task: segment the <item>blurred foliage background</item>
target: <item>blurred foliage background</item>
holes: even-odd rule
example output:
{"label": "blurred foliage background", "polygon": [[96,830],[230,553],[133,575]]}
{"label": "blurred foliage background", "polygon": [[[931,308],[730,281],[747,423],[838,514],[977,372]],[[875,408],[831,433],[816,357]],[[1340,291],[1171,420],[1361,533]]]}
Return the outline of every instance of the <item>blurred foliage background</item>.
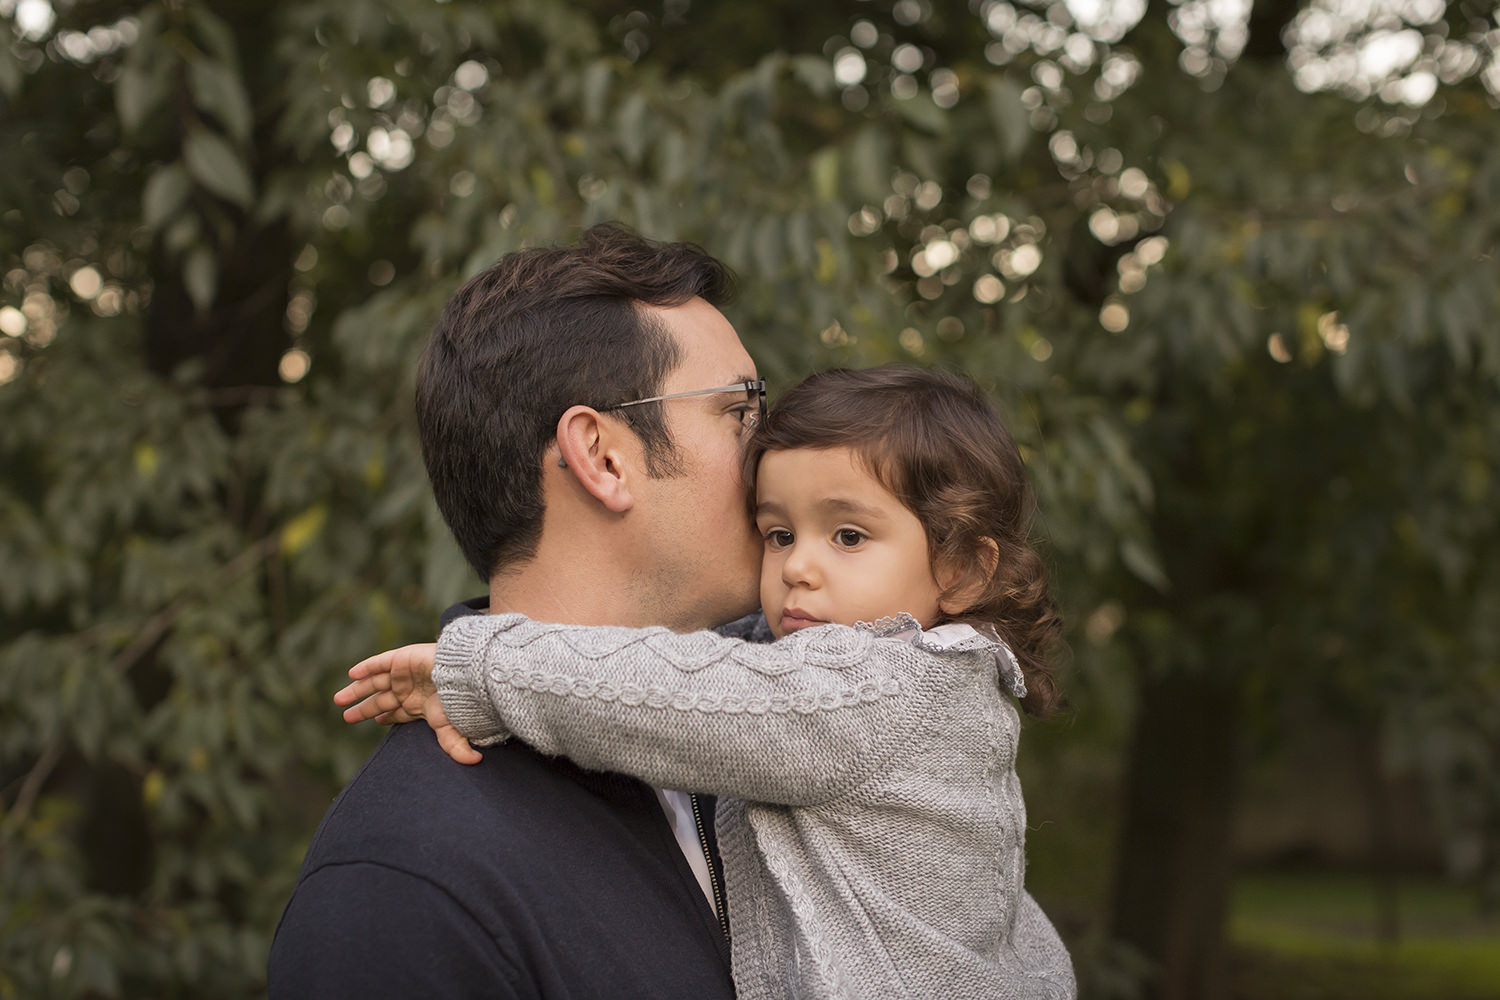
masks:
{"label": "blurred foliage background", "polygon": [[328,700],[348,664],[378,648],[431,636],[441,606],[476,591],[430,502],[409,407],[416,352],[448,293],[500,254],[617,218],[656,238],[697,240],[743,279],[730,317],[774,386],[820,367],[906,360],[964,367],[992,389],[1009,414],[1041,490],[1040,532],[1071,622],[1070,715],[1028,728],[1031,883],[1071,944],[1085,997],[1493,996],[1500,988],[1500,495],[1500,24],[1490,0],[833,0],[823,3],[361,0],[0,0],[0,997],[260,996],[269,940],[318,817],[379,735],[343,727]]}

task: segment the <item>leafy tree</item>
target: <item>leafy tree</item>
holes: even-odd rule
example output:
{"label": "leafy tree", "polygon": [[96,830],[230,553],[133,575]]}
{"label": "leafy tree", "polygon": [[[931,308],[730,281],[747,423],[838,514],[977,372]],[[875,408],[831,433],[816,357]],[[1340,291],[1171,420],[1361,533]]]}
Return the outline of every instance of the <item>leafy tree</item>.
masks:
{"label": "leafy tree", "polygon": [[[374,737],[341,729],[326,704],[341,669],[371,648],[428,635],[439,606],[473,588],[428,499],[406,404],[421,336],[456,283],[506,251],[617,217],[656,237],[696,239],[742,273],[734,320],[767,374],[782,384],[817,366],[909,359],[966,366],[1003,398],[1032,460],[1063,595],[1078,621],[1075,690],[1084,710],[1099,710],[1121,667],[1136,690],[1109,930],[1155,963],[1149,990],[1169,997],[1219,994],[1230,825],[1249,732],[1274,727],[1290,690],[1387,732],[1391,750],[1427,767],[1475,878],[1497,879],[1496,625],[1478,612],[1500,598],[1494,470],[1500,467],[1496,252],[1500,170],[1495,15],[1465,5],[1411,4],[1355,25],[1319,3],[1260,2],[1238,20],[1198,1],[1144,8],[848,0],[835,6],[668,2],[626,13],[584,0],[483,5],[404,0],[287,3],[5,1],[0,58],[0,451],[7,474],[0,490],[0,782],[0,996],[254,995],[270,936],[315,821]],[[1102,996],[1108,970],[1079,952],[1086,983]]]}

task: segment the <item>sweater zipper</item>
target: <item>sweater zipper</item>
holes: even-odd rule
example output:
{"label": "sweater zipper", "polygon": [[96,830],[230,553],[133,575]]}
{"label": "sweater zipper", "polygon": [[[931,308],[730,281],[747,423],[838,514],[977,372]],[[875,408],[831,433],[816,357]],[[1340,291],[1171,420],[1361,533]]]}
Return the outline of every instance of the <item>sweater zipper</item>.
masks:
{"label": "sweater zipper", "polygon": [[729,941],[730,935],[726,912],[726,906],[721,887],[708,846],[704,823],[697,793],[690,793],[689,797],[700,843],[708,870],[716,915],[719,921],[725,940]]}

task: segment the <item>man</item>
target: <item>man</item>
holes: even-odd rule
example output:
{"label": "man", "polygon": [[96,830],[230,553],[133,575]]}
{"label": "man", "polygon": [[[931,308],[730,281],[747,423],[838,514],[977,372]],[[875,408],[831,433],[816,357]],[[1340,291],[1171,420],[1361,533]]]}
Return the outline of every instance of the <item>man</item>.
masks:
{"label": "man", "polygon": [[[468,561],[489,585],[488,609],[568,623],[705,628],[735,619],[755,607],[760,542],[748,517],[740,471],[742,445],[764,402],[753,363],[717,306],[729,294],[729,275],[719,263],[689,244],[652,244],[618,226],[588,230],[578,247],[518,251],[468,282],[449,302],[421,361],[416,399],[423,452],[439,506]],[[726,925],[713,852],[712,801],[654,789],[623,775],[591,773],[515,742],[489,749],[482,764],[466,768],[447,759],[425,723],[396,727],[332,806],[312,844],[272,946],[269,987],[272,997],[732,997]],[[444,616],[481,610],[480,600]]]}

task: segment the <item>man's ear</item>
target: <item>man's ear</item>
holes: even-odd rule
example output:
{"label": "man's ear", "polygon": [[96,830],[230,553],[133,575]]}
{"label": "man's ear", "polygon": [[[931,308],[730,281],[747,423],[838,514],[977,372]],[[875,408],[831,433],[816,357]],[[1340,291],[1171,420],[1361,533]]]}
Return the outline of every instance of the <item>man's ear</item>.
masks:
{"label": "man's ear", "polygon": [[943,614],[957,615],[973,607],[981,598],[996,569],[999,557],[998,546],[992,538],[980,538],[980,551],[961,565],[948,565],[935,567],[935,578],[942,591],[951,592],[940,600],[939,609]]}
{"label": "man's ear", "polygon": [[556,440],[559,453],[558,466],[607,509],[615,513],[622,513],[630,509],[634,502],[629,487],[629,465],[623,448],[628,432],[614,422],[604,421],[598,411],[584,405],[574,405],[560,417],[557,427]]}

